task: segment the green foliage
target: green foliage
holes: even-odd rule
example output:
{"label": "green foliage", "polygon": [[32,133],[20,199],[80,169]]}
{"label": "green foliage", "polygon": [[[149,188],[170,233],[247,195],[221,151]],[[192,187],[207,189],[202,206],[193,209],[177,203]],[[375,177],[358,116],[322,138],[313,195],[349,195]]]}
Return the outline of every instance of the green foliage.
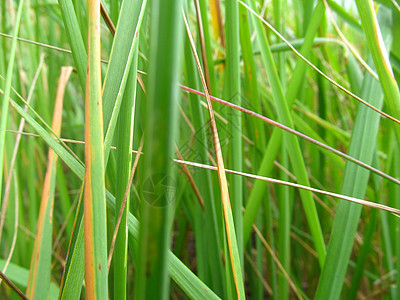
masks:
{"label": "green foliage", "polygon": [[[313,298],[320,299],[399,298],[400,268],[399,218],[385,210],[399,211],[400,115],[399,4],[396,0],[346,2],[329,0],[219,1],[121,0],[57,1],[0,1],[0,88],[2,104],[0,114],[0,204],[0,268],[8,280],[3,280],[0,290],[1,299],[16,299],[18,291],[33,299],[182,299],[276,299]],[[63,77],[65,65],[75,68],[68,79]],[[300,184],[295,187],[286,186],[287,182]]]}

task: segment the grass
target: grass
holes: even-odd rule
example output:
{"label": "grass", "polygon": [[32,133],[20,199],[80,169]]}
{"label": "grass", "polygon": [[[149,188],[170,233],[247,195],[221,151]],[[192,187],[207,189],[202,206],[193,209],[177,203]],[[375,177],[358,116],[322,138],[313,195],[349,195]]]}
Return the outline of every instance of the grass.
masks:
{"label": "grass", "polygon": [[399,298],[400,268],[399,210],[400,158],[400,99],[399,4],[396,0],[358,1],[344,4],[340,1],[257,0],[227,1],[210,0],[180,1],[147,1],[89,0],[85,6],[79,1],[14,0],[1,2],[0,39],[0,90],[2,103],[0,114],[0,270],[2,299],[127,299],[378,299],[395,299]]}

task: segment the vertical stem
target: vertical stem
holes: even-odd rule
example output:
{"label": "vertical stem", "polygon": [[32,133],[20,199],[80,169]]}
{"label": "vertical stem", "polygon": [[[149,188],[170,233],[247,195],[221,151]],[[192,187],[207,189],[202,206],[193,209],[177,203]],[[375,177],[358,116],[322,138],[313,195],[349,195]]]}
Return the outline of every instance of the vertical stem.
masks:
{"label": "vertical stem", "polygon": [[[116,211],[119,211],[123,202],[126,188],[129,183],[130,172],[132,155],[131,152],[133,136],[136,86],[138,43],[136,43],[133,61],[131,66],[125,93],[121,106],[118,123],[117,140],[117,164],[116,172],[118,176],[116,183]],[[126,299],[127,279],[127,253],[128,227],[127,227],[129,207],[129,195],[122,215],[118,234],[116,239],[114,257],[114,299]],[[115,214],[116,220],[118,219],[118,214]]]}
{"label": "vertical stem", "polygon": [[[227,100],[237,105],[241,105],[240,85],[240,61],[239,26],[239,10],[237,1],[226,1],[226,77],[226,90]],[[242,267],[243,267],[243,218],[242,214],[243,198],[243,179],[239,176],[231,176],[232,192],[232,208],[233,216],[237,239],[239,253]],[[233,170],[241,171],[243,163],[242,160],[242,139],[241,135],[242,129],[242,122],[240,112],[236,110],[231,110],[229,123],[230,125],[230,154],[231,166]]]}
{"label": "vertical stem", "polygon": [[86,297],[89,299],[108,299],[107,268],[106,204],[105,196],[103,126],[101,86],[100,53],[100,0],[89,0],[88,7],[89,16],[88,47],[88,56],[86,90],[85,113],[85,162],[86,166],[85,173],[84,217],[85,237],[85,267]]}
{"label": "vertical stem", "polygon": [[176,169],[172,161],[175,151],[175,147],[178,125],[178,77],[181,59],[180,55],[182,35],[181,25],[182,19],[180,15],[181,1],[153,0],[151,8],[150,29],[151,33],[149,63],[149,85],[145,108],[144,128],[145,132],[144,149],[144,162],[141,192],[140,214],[141,218],[140,229],[138,264],[135,295],[137,299],[167,299],[169,295],[169,279],[167,265],[167,256],[170,243],[170,231],[173,212],[173,205],[175,185]]}

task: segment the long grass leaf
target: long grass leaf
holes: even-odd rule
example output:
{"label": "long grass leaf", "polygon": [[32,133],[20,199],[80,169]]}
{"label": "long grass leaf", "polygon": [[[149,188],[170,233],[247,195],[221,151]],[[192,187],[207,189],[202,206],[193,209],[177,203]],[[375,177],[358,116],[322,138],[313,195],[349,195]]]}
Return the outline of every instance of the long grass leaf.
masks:
{"label": "long grass leaf", "polygon": [[[328,249],[327,264],[323,270],[320,278],[316,295],[316,299],[339,299],[347,266],[350,256],[357,227],[361,212],[361,208],[353,204],[340,201],[332,229],[332,233]],[[380,120],[379,116],[368,110],[365,107],[359,106],[351,140],[349,150],[349,154],[359,159],[368,163],[372,162],[378,130]],[[341,193],[347,195],[357,197],[363,197],[367,186],[369,175],[369,171],[360,169],[359,167],[347,162],[345,171]],[[380,109],[383,103],[383,95],[378,83],[371,74],[367,73],[364,78],[361,92],[363,97]],[[336,261],[341,261],[340,265]]]}
{"label": "long grass leaf", "polygon": [[190,30],[184,12],[182,11],[185,23],[186,29],[191,45],[202,83],[205,92],[210,119],[216,158],[221,197],[224,216],[226,235],[232,271],[236,292],[236,298],[241,299],[245,298],[241,266],[237,243],[235,230],[229,197],[228,186],[226,178],[225,169],[222,155],[221,146],[219,140],[212,103],[208,91],[205,80],[200,67],[199,59],[195,50],[193,39],[190,33]]}
{"label": "long grass leaf", "polygon": [[[400,117],[400,92],[390,64],[388,51],[385,46],[380,27],[373,7],[373,3],[371,0],[365,1],[356,0],[356,2],[358,11],[361,19],[361,23],[366,39],[370,51],[377,71],[385,98],[385,102],[388,106],[390,113],[396,118]],[[395,132],[399,144],[400,142],[400,127],[396,125]]]}
{"label": "long grass leaf", "polygon": [[[37,232],[31,262],[30,273],[28,281],[27,296],[32,299],[40,299],[47,298],[50,286],[51,272],[51,257],[53,221],[53,207],[55,187],[55,181],[57,161],[57,157],[51,148],[48,154],[48,164],[47,168],[38,220]],[[63,103],[65,88],[72,70],[72,67],[64,67],[61,71],[57,93],[56,102],[54,111],[52,127],[54,132],[60,136],[62,116]]]}
{"label": "long grass leaf", "polygon": [[85,247],[85,267],[86,297],[92,299],[104,299],[108,297],[107,262],[106,210],[105,195],[103,132],[103,123],[101,89],[100,54],[100,0],[91,0],[89,3],[89,25],[88,57],[85,110],[85,184],[84,207]]}
{"label": "long grass leaf", "polygon": [[168,299],[169,281],[167,263],[173,212],[172,202],[175,196],[171,193],[171,189],[175,189],[176,170],[171,164],[171,159],[175,152],[175,144],[178,133],[178,116],[179,90],[177,85],[180,62],[180,53],[182,41],[182,24],[180,15],[181,1],[152,1],[150,19],[150,29],[151,33],[149,63],[149,83],[145,106],[144,133],[144,145],[143,182],[140,193],[140,210],[141,220],[139,244],[138,267],[135,278],[137,286],[135,293],[136,299]]}
{"label": "long grass leaf", "polygon": [[14,65],[16,52],[17,40],[21,20],[22,10],[24,0],[20,0],[18,5],[17,16],[14,28],[13,36],[14,36],[11,47],[9,61],[7,68],[7,73],[4,91],[1,107],[0,128],[0,196],[2,193],[3,170],[4,162],[5,140],[6,131],[8,116],[9,100],[11,89],[12,80],[14,69]]}

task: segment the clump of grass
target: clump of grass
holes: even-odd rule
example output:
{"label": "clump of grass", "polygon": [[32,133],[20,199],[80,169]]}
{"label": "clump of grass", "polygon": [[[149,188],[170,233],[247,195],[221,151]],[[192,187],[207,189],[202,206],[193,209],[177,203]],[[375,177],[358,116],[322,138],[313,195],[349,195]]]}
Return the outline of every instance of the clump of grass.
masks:
{"label": "clump of grass", "polygon": [[60,0],[56,3],[21,1],[1,2],[0,41],[0,89],[2,100],[0,116],[0,186],[1,202],[0,241],[1,298],[64,299],[187,298],[196,299],[299,299],[380,298],[397,299],[400,267],[399,218],[400,105],[399,7],[396,1],[380,1],[374,8],[371,1],[340,4],[334,1],[205,1],[147,1],[89,0],[87,7],[75,1]]}

